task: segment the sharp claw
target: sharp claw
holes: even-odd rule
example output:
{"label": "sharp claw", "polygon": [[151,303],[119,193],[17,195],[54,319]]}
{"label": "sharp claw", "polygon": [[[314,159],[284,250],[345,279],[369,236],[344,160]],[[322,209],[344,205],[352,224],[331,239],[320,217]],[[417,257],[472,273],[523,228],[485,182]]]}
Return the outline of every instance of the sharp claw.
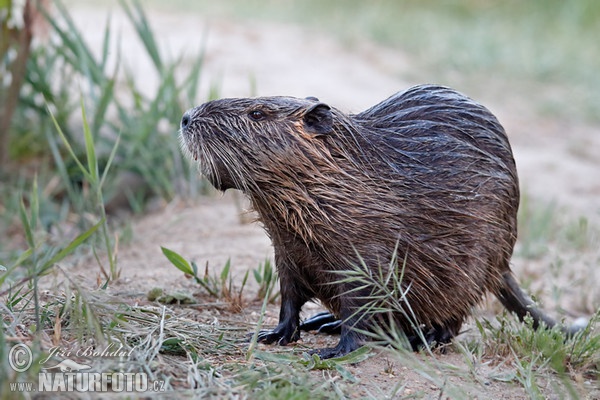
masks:
{"label": "sharp claw", "polygon": [[[299,334],[295,334],[291,337],[287,337],[283,332],[280,332],[274,329],[275,330],[262,330],[258,333],[257,340],[258,342],[266,344],[271,344],[276,343],[279,345],[284,346],[291,342],[298,340],[300,338]],[[250,339],[254,333],[249,333],[249,337]]]}

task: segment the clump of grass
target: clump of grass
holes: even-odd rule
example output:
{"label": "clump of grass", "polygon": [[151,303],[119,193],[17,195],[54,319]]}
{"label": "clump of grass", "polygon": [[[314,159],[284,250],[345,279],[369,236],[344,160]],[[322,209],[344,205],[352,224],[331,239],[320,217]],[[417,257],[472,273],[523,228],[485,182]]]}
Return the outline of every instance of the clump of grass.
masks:
{"label": "clump of grass", "polygon": [[[102,173],[100,174],[93,135],[88,124],[84,106],[81,102],[84,140],[85,144],[87,166],[80,160],[74,152],[72,147],[56,120],[51,114],[57,131],[69,153],[81,172],[85,179],[84,183],[90,187],[90,194],[92,206],[92,210],[99,214],[103,221],[101,229],[109,265],[108,269],[104,268],[102,262],[95,251],[94,254],[106,281],[110,281],[118,279],[120,272],[117,266],[116,253],[111,242],[107,220],[107,215],[104,203],[103,187],[117,150],[119,146],[119,137],[115,142]],[[70,186],[70,182],[66,174],[63,160],[59,156],[55,154],[55,160],[57,165],[63,176],[64,183],[69,187],[69,193],[74,193],[74,189]]]}
{"label": "clump of grass", "polygon": [[419,336],[424,347],[427,351],[431,352],[414,313],[405,296],[410,289],[410,285],[403,285],[404,270],[406,266],[406,259],[400,262],[397,258],[395,252],[389,264],[385,267],[380,264],[374,272],[359,256],[359,263],[346,270],[337,272],[342,278],[336,280],[335,284],[346,285],[351,288],[346,294],[354,293],[358,299],[362,302],[362,306],[353,313],[349,318],[358,316],[375,320],[380,327],[376,332],[366,331],[360,332],[377,342],[386,343],[390,341],[401,344],[405,348],[411,348],[405,333],[397,327],[393,315],[395,313],[403,316],[410,323],[415,334]]}
{"label": "clump of grass", "polygon": [[[0,276],[0,297],[7,299],[0,306],[3,311],[0,355],[6,355],[1,362],[5,364],[8,359],[8,350],[15,342],[28,344],[33,353],[34,366],[23,374],[18,374],[4,364],[0,376],[4,382],[17,382],[34,381],[41,367],[39,361],[45,359],[47,346],[42,346],[48,328],[55,330],[50,343],[61,342],[61,318],[53,314],[58,305],[52,302],[42,301],[39,280],[56,269],[56,265],[79,248],[103,225],[102,220],[69,242],[53,245],[44,239],[44,231],[39,229],[37,204],[35,194],[29,211],[21,201],[20,214],[28,246]],[[95,325],[88,324],[94,313],[83,313],[88,317],[84,324],[73,324],[88,332]],[[11,397],[7,385],[2,386],[0,397]],[[34,187],[33,194],[37,193]]]}
{"label": "clump of grass", "polygon": [[[87,357],[86,363],[93,366],[95,370],[106,372],[143,372],[148,374],[150,380],[158,379],[164,382],[163,390],[168,391],[188,386],[188,375],[204,364],[207,371],[216,369],[210,365],[215,361],[239,356],[242,352],[231,329],[195,322],[189,316],[189,311],[181,308],[175,309],[150,305],[130,305],[111,299],[105,291],[85,292],[67,279],[61,286],[47,293],[48,300],[44,306],[46,315],[40,328],[39,345],[32,346],[37,361],[49,357],[49,348],[58,347],[63,351],[70,351],[74,354],[83,349],[102,351],[112,343],[112,349],[119,348],[128,355],[125,363],[122,358],[107,357]],[[3,344],[2,351],[18,340],[30,344],[32,339],[23,337],[16,326],[4,326],[9,342]],[[62,356],[56,355],[43,365],[37,364],[30,372],[32,381],[36,381],[39,368],[54,365],[60,361]],[[26,323],[22,317],[27,314],[32,305],[18,311],[20,317],[12,313],[7,314]],[[8,374],[6,382],[12,382],[25,378],[7,369]],[[12,397],[3,384],[3,397]],[[193,389],[206,389],[211,382],[204,382],[202,386]]]}
{"label": "clump of grass", "polygon": [[[322,360],[316,355],[310,356],[304,352],[301,357],[289,354],[277,354],[270,352],[256,352],[254,361],[249,367],[235,368],[234,379],[237,383],[242,385],[253,396],[271,398],[301,398],[317,396],[319,398],[345,398],[351,386],[360,381],[345,367],[366,360],[371,349],[364,347],[338,359]],[[317,380],[308,373],[316,370],[324,372]]]}
{"label": "clump of grass", "polygon": [[[80,109],[80,98],[84,98],[90,132],[93,138],[99,173],[103,175],[112,151],[116,148],[113,165],[104,184],[104,200],[106,204],[128,202],[131,209],[141,211],[149,198],[156,196],[169,200],[177,195],[188,196],[204,191],[204,184],[200,182],[195,169],[189,165],[180,151],[176,135],[179,121],[185,109],[196,103],[203,62],[202,46],[187,74],[181,75],[179,60],[166,60],[159,50],[154,32],[139,2],[122,0],[121,4],[152,61],[160,83],[153,96],[143,95],[140,86],[146,82],[140,82],[131,71],[122,73],[120,48],[114,42],[110,19],[106,24],[99,54],[86,41],[69,14],[68,9],[60,2],[52,2],[52,13],[39,8],[50,27],[50,35],[43,44],[35,42],[27,53],[23,84],[17,94],[11,125],[1,134],[6,144],[2,147],[16,164],[31,164],[31,170],[57,170],[62,178],[59,184],[40,182],[47,189],[44,194],[58,207],[64,207],[66,198],[74,215],[84,215],[81,197],[85,197],[84,175],[70,153],[80,159],[90,152],[85,143],[80,140],[79,127],[72,122],[79,119],[76,112]],[[9,183],[23,179],[31,179],[27,168],[21,168],[13,174],[6,174]],[[123,185],[123,177],[130,177],[136,182],[135,186]],[[63,139],[56,140],[55,124],[61,127]],[[62,145],[65,137],[72,148],[67,151]],[[40,178],[53,179],[51,174],[40,174]],[[108,57],[114,57],[118,60],[112,65]],[[213,89],[209,96],[217,96]],[[116,91],[117,85],[123,90]],[[3,124],[9,119],[3,118]]]}
{"label": "clump of grass", "polygon": [[165,256],[173,265],[187,276],[193,278],[211,297],[227,301],[233,311],[237,312],[241,311],[243,304],[243,291],[249,275],[249,271],[246,272],[243,278],[239,289],[234,289],[233,278],[231,271],[231,264],[230,260],[227,261],[219,275],[217,276],[210,275],[209,270],[208,262],[206,263],[204,275],[200,277],[196,262],[189,262],[179,254],[164,247],[160,247]]}
{"label": "clump of grass", "polygon": [[580,376],[597,381],[600,377],[597,371],[600,364],[600,337],[595,330],[600,314],[596,314],[584,329],[571,338],[566,339],[558,327],[551,329],[532,329],[532,320],[528,319],[525,324],[506,318],[506,315],[497,317],[497,323],[493,324],[486,320],[476,322],[477,328],[481,336],[481,341],[475,344],[480,359],[488,358],[494,360],[499,358],[512,367],[513,371],[511,375],[505,375],[503,379],[518,381],[532,398],[538,398],[542,396],[539,381],[543,379],[551,379],[557,382],[552,391],[559,393],[568,394],[573,397],[578,397],[575,381],[581,381]]}
{"label": "clump of grass", "polygon": [[241,312],[244,304],[242,294],[248,278],[250,270],[247,270],[242,280],[239,290],[235,290],[233,282],[233,277],[230,271],[231,263],[229,258],[220,274],[221,290],[221,294],[230,305],[232,310],[235,312]]}
{"label": "clump of grass", "polygon": [[[557,384],[551,389],[556,393],[572,395],[578,391],[574,380],[579,374],[590,379],[598,379],[597,369],[600,358],[600,335],[595,331],[598,315],[594,317],[586,329],[567,340],[559,328],[533,330],[531,319],[524,324],[515,319],[504,316],[498,318],[499,326],[476,322],[481,340],[467,345],[460,343],[455,346],[465,355],[467,371],[450,369],[436,358],[430,346],[424,345],[423,349],[431,360],[430,365],[423,365],[423,360],[412,355],[404,332],[394,322],[393,314],[401,315],[413,324],[413,331],[418,335],[421,331],[405,295],[409,287],[402,283],[404,264],[394,259],[386,268],[372,269],[361,263],[342,273],[344,277],[336,283],[349,285],[365,304],[356,313],[378,321],[372,331],[360,331],[372,339],[372,346],[390,346],[405,365],[413,358],[416,371],[425,376],[444,393],[452,393],[451,397],[464,395],[463,389],[453,386],[446,380],[448,376],[459,375],[468,382],[473,379],[479,383],[497,378],[480,375],[480,366],[499,357],[508,360],[502,367],[504,371],[502,379],[518,382],[532,398],[539,398],[547,389],[540,387],[540,380],[556,379]],[[464,377],[467,372],[471,379]]]}
{"label": "clump of grass", "polygon": [[[104,224],[104,219],[98,222],[65,245],[61,246],[55,246],[48,243],[44,240],[44,232],[40,230],[38,225],[39,217],[37,190],[36,182],[34,179],[32,202],[29,212],[21,200],[19,212],[28,247],[3,273],[0,277],[0,288],[8,286],[8,289],[0,291],[0,296],[9,295],[9,310],[25,299],[33,300],[35,318],[36,322],[31,331],[38,331],[40,324],[40,309],[38,284],[39,278],[49,273],[55,266],[59,262],[72,253],[89,238]],[[22,295],[22,287],[27,284],[31,285],[29,290]]]}
{"label": "clump of grass", "polygon": [[267,364],[255,364],[248,368],[246,366],[235,368],[234,382],[242,388],[241,392],[251,396],[251,398],[278,399],[296,398],[300,399],[307,398],[334,399],[344,398],[348,391],[345,384],[332,374],[326,374],[316,379],[306,370],[283,364],[265,363]]}
{"label": "clump of grass", "polygon": [[577,251],[583,251],[590,250],[596,243],[600,242],[600,235],[596,227],[592,226],[587,218],[581,215],[580,217],[570,222],[565,228],[563,235],[567,246]]}

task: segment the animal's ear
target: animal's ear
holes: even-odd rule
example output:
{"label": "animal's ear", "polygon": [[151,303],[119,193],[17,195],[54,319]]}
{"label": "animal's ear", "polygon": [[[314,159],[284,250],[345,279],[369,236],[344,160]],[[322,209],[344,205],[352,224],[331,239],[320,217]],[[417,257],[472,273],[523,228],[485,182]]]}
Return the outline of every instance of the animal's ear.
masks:
{"label": "animal's ear", "polygon": [[307,108],[303,118],[305,129],[309,132],[315,135],[323,135],[331,132],[333,128],[333,118],[331,108],[327,104],[321,103],[317,103]]}

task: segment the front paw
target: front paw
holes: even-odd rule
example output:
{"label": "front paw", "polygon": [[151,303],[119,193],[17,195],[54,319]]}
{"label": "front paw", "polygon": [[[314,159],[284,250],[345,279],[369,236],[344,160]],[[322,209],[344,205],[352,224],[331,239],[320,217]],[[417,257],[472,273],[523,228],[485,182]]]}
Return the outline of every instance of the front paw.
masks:
{"label": "front paw", "polygon": [[291,328],[283,327],[279,326],[272,330],[261,330],[258,334],[258,342],[269,344],[276,343],[282,346],[286,345],[291,342],[294,342],[300,339],[300,334],[296,328],[292,329]]}

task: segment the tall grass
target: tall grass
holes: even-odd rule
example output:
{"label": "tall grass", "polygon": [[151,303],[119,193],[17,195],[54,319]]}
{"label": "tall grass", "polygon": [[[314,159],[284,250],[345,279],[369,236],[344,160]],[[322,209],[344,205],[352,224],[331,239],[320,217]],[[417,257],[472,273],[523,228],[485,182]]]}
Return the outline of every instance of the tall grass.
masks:
{"label": "tall grass", "polygon": [[[68,218],[76,221],[78,229],[85,232],[92,224],[88,219],[90,213],[104,220],[101,230],[108,262],[102,273],[107,280],[117,279],[118,275],[112,235],[108,231],[108,208],[124,207],[116,201],[122,195],[130,209],[141,212],[148,198],[157,197],[169,200],[178,195],[183,196],[193,195],[201,185],[193,167],[184,160],[177,139],[178,122],[184,110],[197,101],[197,91],[202,69],[203,54],[199,53],[189,73],[179,80],[174,76],[178,61],[164,59],[158,48],[153,31],[139,2],[121,1],[122,6],[146,51],[150,55],[161,83],[153,97],[142,95],[138,82],[131,72],[123,72],[118,61],[109,68],[109,53],[120,59],[120,49],[115,46],[110,20],[106,23],[100,52],[96,55],[61,2],[52,2],[52,11],[38,9],[51,29],[47,42],[34,42],[27,60],[23,83],[8,134],[8,150],[14,166],[22,166],[10,173],[3,169],[3,180],[0,186],[0,197],[4,199],[0,208],[0,237],[19,229],[13,216],[19,214],[19,189],[26,191],[34,175],[42,189],[32,197],[36,199],[41,224],[45,229],[62,231],[61,222]],[[0,240],[0,258],[18,256],[17,240]],[[115,85],[125,86],[117,95]],[[97,262],[102,265],[101,258],[96,253]]]}
{"label": "tall grass", "polygon": [[[154,96],[148,97],[142,95],[132,74],[123,78],[118,64],[109,72],[107,63],[112,31],[107,22],[100,55],[96,57],[61,2],[52,2],[54,9],[51,13],[41,10],[51,28],[50,42],[32,46],[24,72],[24,79],[8,133],[8,149],[14,168],[12,175],[2,170],[0,213],[0,291],[2,315],[2,331],[0,335],[0,398],[16,397],[5,382],[34,381],[41,366],[37,362],[27,373],[17,374],[7,365],[9,350],[14,343],[26,343],[31,347],[36,361],[46,358],[48,347],[57,346],[66,349],[92,343],[100,347],[114,340],[129,349],[141,344],[129,367],[135,369],[156,358],[167,337],[156,343],[154,339],[155,320],[141,318],[149,310],[132,309],[106,296],[103,291],[109,282],[119,277],[113,234],[106,207],[113,193],[127,191],[127,187],[119,187],[119,175],[128,172],[141,178],[148,195],[170,199],[176,195],[189,195],[197,175],[183,160],[176,137],[177,125],[183,110],[196,101],[199,78],[202,70],[202,54],[198,56],[192,70],[181,82],[175,76],[176,61],[162,59],[151,28],[139,3],[121,2],[160,75],[161,84]],[[60,267],[67,257],[88,258],[94,255],[104,279],[99,292],[84,290]],[[147,322],[153,328],[134,337],[124,328],[136,320]],[[129,191],[130,207],[142,210],[145,198]],[[58,276],[58,286],[42,291],[40,280]],[[126,80],[126,89],[117,97],[115,86]],[[161,133],[159,127],[167,119],[167,132]],[[64,229],[74,222],[74,229]]]}
{"label": "tall grass", "polygon": [[[119,146],[119,141],[120,137],[118,137],[108,158],[101,175],[100,175],[94,140],[87,119],[84,106],[82,101],[81,107],[82,113],[83,129],[87,166],[80,160],[74,152],[72,147],[53,115],[50,113],[58,133],[73,160],[74,160],[85,179],[84,182],[89,184],[90,188],[92,205],[92,213],[99,214],[103,222],[101,226],[104,245],[104,250],[106,251],[109,265],[108,273],[95,251],[96,259],[106,280],[109,281],[116,280],[120,273],[117,267],[117,262],[115,253],[112,245],[108,227],[106,210],[103,193],[103,187],[106,180],[107,174],[114,159],[116,151]],[[73,189],[68,178],[64,173],[65,169],[63,160],[55,154],[55,161],[60,170],[63,174],[63,180],[69,188],[69,192],[73,194]]]}
{"label": "tall grass", "polygon": [[[180,79],[175,76],[179,60],[165,60],[157,46],[156,39],[140,3],[122,1],[122,6],[131,22],[140,41],[151,58],[160,82],[155,94],[150,97],[143,94],[140,88],[146,82],[140,82],[131,71],[123,70],[119,61],[121,57],[109,20],[106,24],[99,54],[92,50],[61,2],[52,2],[52,12],[42,11],[53,30],[46,44],[34,46],[28,59],[24,82],[9,133],[9,152],[13,161],[18,163],[35,158],[43,165],[66,155],[60,143],[51,143],[56,136],[54,119],[72,146],[76,157],[86,154],[86,147],[78,135],[79,127],[75,123],[82,95],[88,112],[89,125],[95,144],[100,174],[104,171],[112,149],[116,148],[113,167],[105,181],[104,193],[107,204],[124,193],[131,208],[140,212],[149,197],[158,196],[168,200],[177,195],[189,195],[198,188],[197,175],[184,159],[176,139],[178,123],[184,110],[198,101],[197,92],[202,71],[203,53],[199,53],[188,73]],[[60,190],[67,190],[70,201],[76,205],[83,174],[72,158],[64,167],[72,188],[58,187],[53,194],[60,195]],[[132,175],[139,184],[133,190],[120,179],[127,174]],[[108,62],[109,55],[118,59],[114,65]],[[116,84],[125,89],[115,93]],[[115,147],[116,138],[120,138],[120,145]],[[53,115],[52,119],[47,112],[48,107]],[[69,186],[65,180],[62,185]]]}

